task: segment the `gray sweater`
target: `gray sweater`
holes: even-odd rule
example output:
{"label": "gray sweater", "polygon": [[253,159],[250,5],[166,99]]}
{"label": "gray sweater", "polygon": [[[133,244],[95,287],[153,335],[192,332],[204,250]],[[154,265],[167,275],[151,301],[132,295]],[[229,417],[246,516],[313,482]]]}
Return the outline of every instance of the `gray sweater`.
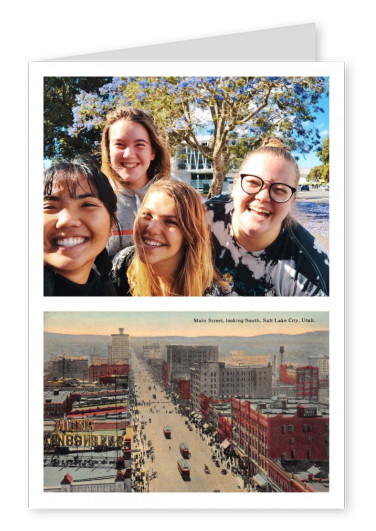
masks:
{"label": "gray sweater", "polygon": [[133,227],[136,216],[144,196],[147,190],[158,178],[154,177],[143,187],[141,189],[133,190],[120,186],[117,195],[117,212],[118,220],[120,225],[121,231],[115,230],[109,239],[107,246],[107,250],[111,258],[122,249],[130,246],[134,244],[133,233]]}

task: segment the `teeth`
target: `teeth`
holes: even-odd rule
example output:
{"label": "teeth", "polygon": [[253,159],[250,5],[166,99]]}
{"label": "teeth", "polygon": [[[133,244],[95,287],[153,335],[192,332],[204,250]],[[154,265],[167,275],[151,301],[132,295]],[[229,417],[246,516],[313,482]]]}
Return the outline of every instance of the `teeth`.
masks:
{"label": "teeth", "polygon": [[160,247],[164,245],[164,244],[152,241],[146,240],[144,240],[147,245],[155,247]]}
{"label": "teeth", "polygon": [[56,240],[57,245],[58,245],[62,247],[70,247],[81,244],[82,243],[85,241],[85,238],[63,238],[65,239],[60,239]]}
{"label": "teeth", "polygon": [[270,213],[271,212],[258,208],[254,207],[250,207],[251,212],[252,211],[256,211],[254,212],[259,213],[265,215],[269,215]]}
{"label": "teeth", "polygon": [[134,168],[139,164],[137,163],[123,163],[123,167],[128,168]]}

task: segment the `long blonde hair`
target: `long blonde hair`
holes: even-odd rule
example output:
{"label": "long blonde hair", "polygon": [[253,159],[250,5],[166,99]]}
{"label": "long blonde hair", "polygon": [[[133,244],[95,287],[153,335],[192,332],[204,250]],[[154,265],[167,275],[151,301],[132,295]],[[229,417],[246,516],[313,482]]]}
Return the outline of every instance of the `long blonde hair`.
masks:
{"label": "long blonde hair", "polygon": [[[150,187],[145,195],[134,224],[135,256],[128,270],[127,274],[131,296],[175,295],[182,296],[202,296],[207,288],[215,281],[220,281],[219,276],[215,273],[213,265],[210,232],[205,219],[205,208],[198,192],[192,187],[184,182],[178,181],[163,180],[157,182]],[[163,286],[153,270],[150,264],[142,262],[137,248],[143,244],[140,236],[139,221],[142,212],[143,206],[153,192],[160,192],[164,193],[173,199],[179,227],[183,234],[185,250],[180,267],[170,286]]]}
{"label": "long blonde hair", "polygon": [[119,177],[115,170],[112,168],[110,160],[109,133],[112,125],[121,120],[125,120],[137,123],[143,126],[146,130],[150,138],[151,145],[155,152],[155,158],[150,163],[147,173],[148,181],[154,178],[159,179],[168,179],[170,176],[171,165],[170,160],[170,154],[167,146],[159,135],[157,128],[152,119],[148,114],[140,109],[129,106],[116,109],[110,112],[106,117],[106,122],[102,133],[101,146],[101,151],[102,163],[101,170],[108,178],[116,192],[119,186]]}

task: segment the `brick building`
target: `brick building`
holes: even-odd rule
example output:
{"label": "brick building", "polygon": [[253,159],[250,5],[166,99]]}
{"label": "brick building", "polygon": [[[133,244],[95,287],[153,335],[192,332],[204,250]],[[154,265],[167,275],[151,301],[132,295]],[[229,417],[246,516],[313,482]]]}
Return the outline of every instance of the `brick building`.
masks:
{"label": "brick building", "polygon": [[296,385],[296,370],[297,366],[296,365],[288,364],[282,364],[280,367],[280,377],[279,379],[281,384],[294,385]]}
{"label": "brick building", "polygon": [[297,398],[310,400],[314,401],[318,401],[319,397],[319,368],[312,366],[304,366],[302,367],[297,367],[296,372],[297,378],[296,382],[297,390]]}
{"label": "brick building", "polygon": [[286,400],[276,404],[271,401],[260,401],[252,403],[247,400],[239,400],[232,398],[233,422],[233,440],[241,455],[248,464],[251,475],[259,471],[268,476],[270,458],[284,461],[311,460],[327,461],[329,457],[329,418],[326,410],[320,411],[317,404],[309,403],[308,401]]}
{"label": "brick building", "polygon": [[100,377],[116,375],[128,375],[130,371],[129,363],[118,363],[110,364],[106,364],[92,365],[89,367],[88,376],[90,381],[99,381]]}
{"label": "brick building", "polygon": [[76,393],[72,393],[72,390],[66,391],[60,389],[56,389],[52,391],[45,391],[44,396],[44,419],[50,419],[62,417],[71,410],[72,406],[75,401],[80,399]]}
{"label": "brick building", "polygon": [[190,380],[188,379],[181,379],[179,378],[177,383],[178,385],[178,391],[182,400],[190,400],[191,396],[190,389]]}

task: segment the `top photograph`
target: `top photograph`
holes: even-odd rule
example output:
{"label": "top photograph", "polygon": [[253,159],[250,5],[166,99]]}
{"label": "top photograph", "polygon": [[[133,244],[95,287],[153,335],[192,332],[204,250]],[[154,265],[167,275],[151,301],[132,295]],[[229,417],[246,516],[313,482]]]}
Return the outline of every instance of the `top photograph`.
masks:
{"label": "top photograph", "polygon": [[44,77],[44,140],[43,225],[44,296],[195,296],[240,296],[329,297],[329,196],[330,192],[329,147],[329,77],[231,77],[227,76],[123,77],[48,77]]}

